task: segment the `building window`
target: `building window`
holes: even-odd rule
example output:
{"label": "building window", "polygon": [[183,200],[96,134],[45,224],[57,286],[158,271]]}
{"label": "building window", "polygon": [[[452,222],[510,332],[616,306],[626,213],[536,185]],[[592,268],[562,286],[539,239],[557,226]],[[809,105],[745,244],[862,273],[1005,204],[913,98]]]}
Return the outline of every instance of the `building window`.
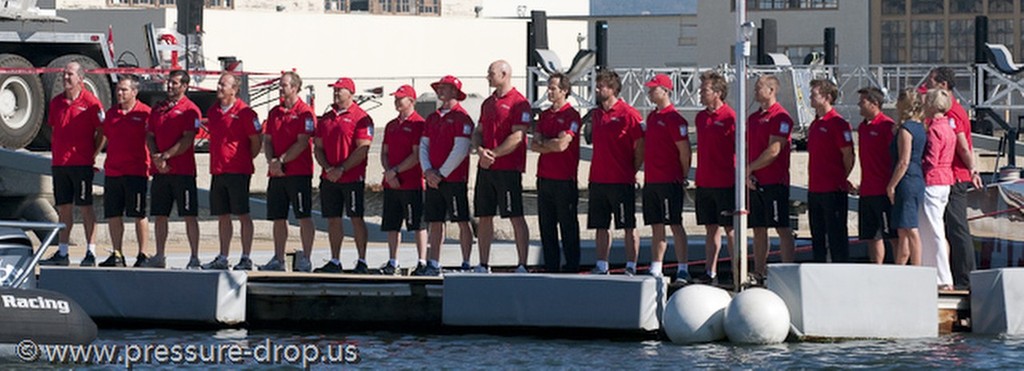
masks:
{"label": "building window", "polygon": [[1014,12],[1014,0],[989,0],[989,13],[1010,13]]}
{"label": "building window", "polygon": [[882,0],[881,9],[881,13],[884,15],[904,15],[906,12],[906,0]]}
{"label": "building window", "polygon": [[972,62],[974,54],[974,21],[970,19],[956,19],[949,22],[950,43],[949,44],[949,63],[957,63]]}
{"label": "building window", "polygon": [[982,7],[982,0],[950,0],[950,14],[964,14],[981,13]]}
{"label": "building window", "polygon": [[[775,10],[788,9],[792,10],[803,9],[838,9],[838,0],[747,0],[747,6],[748,10]],[[736,5],[733,2],[733,7]]]}
{"label": "building window", "polygon": [[1004,44],[1012,53],[1015,47],[1015,39],[1014,26],[1015,20],[1011,19],[989,19],[989,42],[995,44]]}
{"label": "building window", "polygon": [[698,32],[696,24],[688,23],[681,21],[680,26],[678,42],[678,46],[697,46],[697,40]]}
{"label": "building window", "polygon": [[[234,9],[234,0],[205,0],[205,8]],[[167,0],[172,2],[175,0]]]}
{"label": "building window", "polygon": [[[176,4],[176,0],[107,0],[108,6],[144,7],[174,7]],[[227,9],[233,9],[234,5],[234,0],[204,0],[204,8]]]}
{"label": "building window", "polygon": [[440,0],[325,0],[324,5],[325,12],[341,12],[345,13],[358,12],[366,12],[374,14],[415,14],[436,15],[440,15]]}
{"label": "building window", "polygon": [[944,0],[912,0],[911,5],[911,10],[912,14],[944,14]]}
{"label": "building window", "polygon": [[912,63],[939,63],[944,61],[944,49],[945,45],[944,28],[944,22],[940,20],[911,21],[911,44],[910,46]]}
{"label": "building window", "polygon": [[901,63],[905,61],[906,37],[905,22],[901,21],[881,21],[881,63]]}

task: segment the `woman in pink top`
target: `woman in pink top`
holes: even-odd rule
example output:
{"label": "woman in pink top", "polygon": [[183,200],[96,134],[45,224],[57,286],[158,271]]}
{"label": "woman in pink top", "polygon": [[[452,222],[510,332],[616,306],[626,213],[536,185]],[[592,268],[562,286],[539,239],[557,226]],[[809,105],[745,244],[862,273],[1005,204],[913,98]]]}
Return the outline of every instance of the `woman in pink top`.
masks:
{"label": "woman in pink top", "polygon": [[924,98],[924,112],[927,128],[927,139],[922,166],[925,182],[925,198],[919,213],[922,254],[922,265],[936,267],[938,271],[937,281],[939,290],[952,290],[953,281],[950,269],[948,246],[946,241],[943,217],[950,192],[950,187],[954,182],[952,163],[955,152],[956,135],[950,121],[946,115],[951,105],[951,98],[947,90],[933,89],[927,92]]}

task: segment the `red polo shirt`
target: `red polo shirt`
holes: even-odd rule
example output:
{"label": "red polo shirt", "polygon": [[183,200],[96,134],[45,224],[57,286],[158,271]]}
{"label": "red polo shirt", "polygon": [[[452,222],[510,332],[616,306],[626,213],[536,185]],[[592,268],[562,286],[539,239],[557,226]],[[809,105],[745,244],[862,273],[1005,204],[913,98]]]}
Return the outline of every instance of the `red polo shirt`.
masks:
{"label": "red polo shirt", "polygon": [[686,179],[687,175],[683,173],[682,165],[680,161],[680,153],[677,143],[683,142],[689,147],[688,128],[688,123],[678,112],[673,105],[660,110],[653,111],[647,116],[644,146],[644,160],[645,184],[658,183],[681,183]]}
{"label": "red polo shirt", "polygon": [[[195,133],[199,130],[201,115],[199,108],[185,96],[178,101],[171,106],[171,102],[165,101],[152,110],[149,120],[148,132],[153,133],[158,151],[162,152],[166,151],[180,140],[186,131]],[[196,175],[196,165],[194,151],[194,146],[190,145],[182,152],[175,156],[168,159],[167,163],[170,169],[166,174],[177,175]],[[151,174],[160,174],[153,163]]]}
{"label": "red polo shirt", "polygon": [[96,96],[83,88],[78,97],[69,101],[63,93],[50,100],[47,123],[52,127],[51,145],[53,166],[94,166],[95,142],[95,130],[101,126],[104,118],[104,112],[102,104]]}
{"label": "red polo shirt", "polygon": [[[953,127],[956,134],[965,134],[966,140],[969,148],[973,154],[973,144],[970,119],[964,109],[956,99],[953,99],[951,107],[946,116],[950,119],[950,123]],[[971,181],[971,173],[964,162],[961,159],[959,155],[954,155],[952,167],[954,176],[956,182],[967,182]]]}
{"label": "red polo shirt", "polygon": [[[336,105],[332,105],[330,110],[324,115],[316,126],[314,136],[322,141],[323,149],[328,163],[332,166],[340,166],[356,150],[356,140],[373,140],[373,121],[359,105],[354,103],[347,110],[338,111]],[[337,183],[349,183],[363,181],[365,177],[367,161],[364,157],[364,160],[350,169],[345,169],[341,177],[336,180]],[[324,177],[327,173],[323,173],[320,177]]]}
{"label": "red polo shirt", "polygon": [[[387,170],[397,166],[410,155],[418,156],[418,153],[413,153],[413,147],[419,145],[423,133],[425,121],[418,113],[414,112],[405,119],[395,118],[386,125],[383,143],[388,147]],[[398,174],[399,190],[424,190],[422,168],[418,165]],[[384,181],[384,187],[391,190],[391,186]]]}
{"label": "red polo shirt", "polygon": [[620,98],[609,110],[604,110],[602,106],[592,111],[592,126],[591,133],[593,145],[592,165],[590,169],[590,182],[612,184],[635,184],[634,149],[637,141],[644,136],[640,114]]}
{"label": "red polo shirt", "polygon": [[816,118],[812,123],[808,132],[808,164],[809,192],[838,192],[847,190],[847,177],[843,161],[842,148],[853,147],[852,128],[848,122],[833,109],[823,116]]}
{"label": "red polo shirt", "polygon": [[862,178],[859,192],[861,196],[882,196],[886,194],[885,189],[892,175],[893,165],[890,150],[891,143],[894,138],[893,127],[895,125],[894,121],[883,113],[879,113],[875,118],[870,121],[865,120],[859,124],[858,131],[859,158]]}
{"label": "red polo shirt", "polygon": [[563,132],[572,137],[569,147],[561,152],[542,153],[538,158],[537,178],[556,180],[576,180],[577,176],[580,151],[579,131],[581,124],[580,115],[570,104],[566,104],[556,110],[552,108],[542,111],[537,125],[536,134],[546,139],[557,138]]}
{"label": "red polo shirt", "polygon": [[111,177],[128,176],[149,176],[148,171],[150,167],[150,155],[146,143],[147,129],[147,122],[151,112],[150,107],[141,102],[137,101],[130,111],[123,111],[118,104],[114,106],[107,112],[103,125],[104,134],[107,138],[106,159],[104,168],[106,175]]}
{"label": "red polo shirt", "polygon": [[255,112],[245,103],[238,98],[225,112],[217,102],[208,110],[207,115],[208,120],[206,126],[209,133],[210,153],[210,171],[211,175],[232,174],[246,174],[250,175],[254,173],[250,136],[258,134],[262,131],[262,126]]}
{"label": "red polo shirt", "polygon": [[[296,103],[289,109],[282,104],[275,107],[269,112],[265,127],[265,134],[270,136],[272,143],[275,158],[280,157],[298,140],[298,136],[304,134],[312,137],[314,133],[316,124],[316,115],[304,101],[298,99]],[[285,176],[313,176],[313,164],[310,140],[308,140],[303,149],[296,158],[289,159],[283,166]]]}
{"label": "red polo shirt", "polygon": [[715,111],[701,110],[697,115],[695,121],[698,142],[697,151],[696,185],[700,187],[713,188],[728,188],[734,186],[736,161],[735,136],[736,114],[730,106],[724,104]]}
{"label": "red polo shirt", "polygon": [[[482,147],[490,149],[497,148],[511,135],[515,126],[526,126],[530,125],[532,113],[530,105],[524,97],[514,88],[503,96],[498,97],[496,92],[486,99],[481,106],[481,113],[479,123],[482,133]],[[512,152],[497,158],[490,168],[492,170],[513,170],[521,172],[525,171],[526,145],[527,140],[525,136]]]}
{"label": "red polo shirt", "polygon": [[789,185],[790,179],[789,175],[791,144],[791,133],[794,124],[789,113],[777,102],[766,110],[760,109],[749,116],[747,126],[748,162],[754,162],[769,146],[771,136],[785,137],[785,141],[776,159],[766,167],[753,172],[760,185]]}
{"label": "red polo shirt", "polygon": [[[459,137],[470,138],[473,130],[473,122],[462,106],[458,104],[444,114],[439,110],[428,116],[424,125],[423,137],[429,139],[429,148],[428,155],[431,167],[439,170],[454,148],[455,139]],[[469,157],[467,156],[454,171],[444,179],[449,182],[468,182]]]}

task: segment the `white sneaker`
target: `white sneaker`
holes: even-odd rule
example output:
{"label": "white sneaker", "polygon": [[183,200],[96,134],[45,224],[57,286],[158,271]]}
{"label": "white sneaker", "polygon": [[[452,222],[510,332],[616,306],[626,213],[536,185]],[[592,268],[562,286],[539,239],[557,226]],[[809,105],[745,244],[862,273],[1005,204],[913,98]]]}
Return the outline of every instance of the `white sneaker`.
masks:
{"label": "white sneaker", "polygon": [[521,265],[519,265],[516,270],[515,273],[524,274],[529,273],[529,272],[525,266]]}
{"label": "white sneaker", "polygon": [[476,273],[490,274],[491,270],[489,266],[485,266],[479,265],[474,268],[473,272]]}

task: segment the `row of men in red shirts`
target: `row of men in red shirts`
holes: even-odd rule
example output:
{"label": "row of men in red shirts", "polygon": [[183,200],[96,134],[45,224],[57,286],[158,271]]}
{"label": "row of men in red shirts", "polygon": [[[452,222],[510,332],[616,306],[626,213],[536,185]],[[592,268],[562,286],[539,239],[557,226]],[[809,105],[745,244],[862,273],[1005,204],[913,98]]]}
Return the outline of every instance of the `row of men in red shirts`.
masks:
{"label": "row of men in red shirts", "polygon": [[[580,116],[566,101],[570,88],[566,76],[557,75],[548,80],[551,108],[541,113],[532,141],[525,135],[532,122],[529,103],[510,85],[511,66],[498,60],[488,67],[488,81],[496,92],[484,102],[479,125],[475,125],[458,103],[465,98],[459,79],[448,75],[432,85],[443,106],[424,120],[414,112],[415,90],[405,85],[393,93],[399,116],[387,125],[381,159],[385,170],[385,201],[382,228],[388,232],[393,257],[381,270],[396,272],[395,251],[402,222],[416,233],[420,261],[417,274],[437,274],[444,221],[458,222],[465,270],[471,250],[467,188],[470,149],[476,149],[479,160],[473,215],[479,218],[480,272],[487,272],[494,215],[512,220],[521,271],[525,271],[528,234],[523,216],[521,175],[525,168],[525,147],[541,153],[538,169],[538,196],[541,233],[547,271],[579,270],[579,233],[576,219]],[[217,103],[208,113],[211,139],[211,213],[219,218],[221,253],[203,268],[226,269],[232,230],[230,215],[240,218],[243,252],[236,269],[251,269],[252,222],[248,215],[248,184],[254,169],[251,161],[263,150],[269,165],[268,218],[274,221],[275,256],[261,269],[283,270],[284,242],[287,237],[286,219],[289,207],[300,221],[303,250],[296,268],[309,272],[313,230],[310,217],[314,158],[323,169],[320,188],[323,216],[328,219],[332,260],[316,271],[340,272],[341,214],[352,218],[360,258],[354,270],[365,273],[366,226],[362,219],[366,154],[373,136],[373,122],[353,101],[354,83],[345,77],[334,83],[334,103],[318,124],[312,109],[297,97],[302,79],[293,72],[281,77],[282,104],[271,110],[264,129],[253,111],[236,98],[239,80],[233,75],[220,76]],[[198,109],[184,95],[189,75],[177,72],[168,78],[169,99],[153,110],[135,100],[138,81],[127,77],[117,85],[118,105],[105,114],[95,97],[81,88],[81,67],[72,62],[64,71],[65,93],[51,101],[50,123],[54,128],[54,185],[59,214],[70,227],[71,203],[82,206],[89,249],[84,262],[94,258],[90,187],[93,160],[106,140],[108,151],[105,207],[115,250],[105,265],[125,265],[121,250],[122,216],[135,217],[140,244],[136,265],[162,267],[167,218],[175,202],[186,221],[192,255],[189,267],[199,267],[195,191],[195,163],[191,142],[200,124]],[[596,76],[599,107],[592,116],[593,157],[589,185],[588,228],[597,230],[598,259],[594,273],[607,273],[611,220],[626,233],[627,273],[635,273],[639,242],[635,232],[635,174],[645,162],[644,222],[653,226],[652,273],[660,275],[665,246],[665,225],[670,225],[680,261],[686,261],[686,240],[680,217],[691,157],[687,123],[671,104],[672,79],[660,74],[647,83],[649,99],[659,107],[644,122],[637,111],[617,97],[622,83],[614,72],[604,70]],[[762,108],[750,116],[748,186],[752,188],[750,225],[754,229],[757,270],[762,276],[768,249],[767,228],[776,228],[780,236],[784,261],[792,261],[792,234],[788,227],[789,140],[793,122],[776,100],[778,79],[765,75],[755,86],[755,97]],[[723,76],[710,71],[702,76],[701,101],[708,108],[697,115],[698,155],[696,202],[698,223],[707,227],[707,256],[717,256],[723,229],[728,232],[732,213],[735,113],[724,102],[728,87]],[[147,174],[153,174],[153,215],[157,220],[157,254],[151,259],[144,255],[146,236],[145,194]],[[48,261],[67,263],[67,229],[61,234],[61,249]],[[429,225],[431,251],[427,260],[421,214]],[[706,278],[715,278],[715,263],[706,266]],[[688,279],[687,269],[679,269],[678,277]]]}

